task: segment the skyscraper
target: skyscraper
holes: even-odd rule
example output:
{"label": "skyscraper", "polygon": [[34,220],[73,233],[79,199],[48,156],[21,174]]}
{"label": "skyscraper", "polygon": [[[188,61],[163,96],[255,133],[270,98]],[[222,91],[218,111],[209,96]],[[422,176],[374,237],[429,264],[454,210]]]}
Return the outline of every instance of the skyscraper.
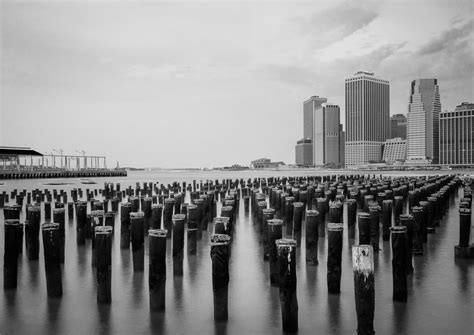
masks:
{"label": "skyscraper", "polygon": [[359,71],[352,77],[345,79],[345,109],[346,131],[345,162],[346,166],[354,166],[363,165],[373,162],[380,162],[382,159],[382,147],[384,142],[390,135],[389,120],[390,116],[390,102],[389,81],[374,77],[374,73],[363,71]]}
{"label": "skyscraper", "polygon": [[404,114],[396,114],[392,116],[391,115],[390,121],[391,127],[390,138],[397,138],[406,139],[407,120]]}
{"label": "skyscraper", "polygon": [[439,140],[440,145],[439,160],[439,164],[458,165],[474,165],[474,103],[463,102],[463,103],[457,106],[454,111],[446,111],[440,113],[440,125]]}
{"label": "skyscraper", "polygon": [[407,122],[407,138],[408,142],[407,153],[407,161],[414,163],[438,163],[439,149],[439,116],[441,109],[439,90],[437,79],[418,79],[411,82]]}

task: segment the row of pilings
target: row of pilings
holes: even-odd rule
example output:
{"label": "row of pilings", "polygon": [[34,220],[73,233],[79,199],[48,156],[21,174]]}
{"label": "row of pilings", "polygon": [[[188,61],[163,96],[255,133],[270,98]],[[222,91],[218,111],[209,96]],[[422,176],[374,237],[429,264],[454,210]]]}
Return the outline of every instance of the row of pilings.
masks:
{"label": "row of pilings", "polygon": [[102,169],[80,170],[51,169],[39,170],[0,170],[0,180],[17,179],[31,179],[54,178],[82,178],[105,177],[122,177],[127,176],[127,171],[118,169]]}
{"label": "row of pilings", "polygon": [[[347,226],[349,238],[357,242],[352,247],[352,258],[358,334],[374,334],[374,319],[375,297],[373,256],[379,251],[380,234],[383,240],[391,240],[393,284],[393,301],[407,301],[407,276],[414,272],[412,257],[421,257],[430,234],[434,234],[448,208],[449,199],[461,183],[461,179],[455,175],[419,177],[380,177],[360,175],[271,178],[263,178],[182,183],[175,182],[167,185],[150,182],[140,183],[121,190],[121,184],[105,183],[101,189],[43,190],[16,190],[0,193],[0,205],[3,209],[5,226],[4,271],[4,289],[17,289],[18,259],[25,246],[28,260],[34,261],[39,258],[40,241],[42,236],[48,297],[61,297],[63,292],[61,270],[66,257],[65,234],[66,216],[76,222],[76,244],[83,245],[90,238],[92,251],[91,263],[97,270],[97,302],[109,304],[112,300],[111,290],[112,238],[120,239],[120,249],[132,249],[133,271],[145,271],[145,239],[148,239],[149,294],[150,310],[165,311],[166,267],[166,244],[172,243],[173,276],[183,276],[183,253],[196,254],[197,242],[211,222],[210,255],[212,266],[212,287],[214,298],[214,317],[216,321],[228,320],[228,294],[230,257],[239,257],[232,253],[233,235],[238,224],[240,206],[253,217],[260,238],[264,261],[268,261],[270,272],[268,284],[279,288],[283,331],[294,332],[298,330],[298,309],[296,267],[296,257],[304,257],[308,266],[318,266],[318,243],[327,238],[327,285],[329,294],[340,294],[343,229]],[[460,248],[465,248],[470,235],[463,217],[465,210],[460,213]],[[460,208],[470,210],[472,202],[470,186],[466,185]],[[306,255],[296,255],[304,233]],[[120,227],[115,226],[115,216],[120,218]],[[344,206],[347,206],[347,220],[343,218]]]}

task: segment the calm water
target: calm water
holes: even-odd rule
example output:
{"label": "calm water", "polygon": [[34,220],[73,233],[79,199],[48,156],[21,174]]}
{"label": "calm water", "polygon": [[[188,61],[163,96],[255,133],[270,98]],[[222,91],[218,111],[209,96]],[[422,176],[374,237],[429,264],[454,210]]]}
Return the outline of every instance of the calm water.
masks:
{"label": "calm water", "polygon": [[[173,278],[172,269],[171,244],[168,239],[166,313],[151,313],[149,309],[148,288],[148,269],[143,273],[133,273],[130,250],[120,250],[119,234],[114,235],[112,266],[112,305],[97,305],[95,271],[91,264],[90,240],[85,246],[76,246],[75,221],[66,223],[66,257],[63,272],[63,297],[59,299],[47,299],[43,254],[38,261],[28,261],[25,254],[20,258],[18,288],[14,291],[3,291],[3,276],[0,276],[0,333],[5,334],[137,334],[146,333],[179,334],[282,334],[278,289],[269,285],[269,263],[263,261],[263,252],[257,228],[250,216],[245,214],[242,204],[235,228],[230,267],[229,300],[229,319],[227,323],[216,324],[213,319],[213,310],[210,249],[208,242],[212,224],[198,243],[198,255],[184,256],[184,277]],[[391,252],[389,242],[380,241],[381,250],[375,259],[375,288],[376,292],[375,329],[378,334],[473,334],[474,291],[473,286],[474,262],[454,260],[454,246],[458,241],[458,195],[452,198],[449,212],[444,217],[435,235],[429,235],[424,256],[414,258],[415,273],[408,277],[409,293],[408,303],[393,303],[392,296]],[[297,251],[297,270],[299,313],[299,334],[355,334],[356,320],[350,246],[358,241],[349,240],[345,226],[342,265],[341,295],[328,295],[326,277],[327,242],[319,238],[319,263],[317,267],[306,266],[305,258],[304,236]],[[195,172],[133,172],[126,178],[116,178],[107,180],[121,183],[122,189],[139,181],[158,181],[166,184],[176,180],[198,180],[262,176],[288,175],[288,172]],[[31,180],[3,181],[0,190],[45,188],[69,190],[74,187],[101,188],[105,179],[95,178],[97,185],[81,185],[78,179],[58,180],[71,184],[59,186],[43,185],[53,180]],[[3,215],[0,215],[0,249],[3,253]],[[0,267],[3,268],[3,257],[0,257]],[[117,215],[116,228],[121,223]]]}

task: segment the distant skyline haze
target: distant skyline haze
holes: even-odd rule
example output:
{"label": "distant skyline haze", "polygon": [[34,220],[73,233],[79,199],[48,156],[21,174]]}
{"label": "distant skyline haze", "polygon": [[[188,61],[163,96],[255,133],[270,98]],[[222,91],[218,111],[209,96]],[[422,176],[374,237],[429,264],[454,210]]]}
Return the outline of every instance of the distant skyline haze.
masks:
{"label": "distant skyline haze", "polygon": [[247,165],[253,160],[263,157],[291,164],[295,161],[295,145],[303,132],[303,102],[313,95],[328,97],[328,103],[340,105],[341,119],[344,123],[344,80],[360,70],[372,71],[378,77],[390,81],[390,114],[407,114],[411,80],[437,77],[440,91],[441,110],[452,110],[463,101],[474,102],[474,2],[470,0],[396,1],[288,1],[282,2],[252,1],[172,1],[0,1],[0,145],[27,146],[44,153],[61,148],[66,154],[78,154],[75,150],[85,150],[87,155],[106,155],[109,167],[121,166],[146,167],[203,167],[226,166],[236,163]]}

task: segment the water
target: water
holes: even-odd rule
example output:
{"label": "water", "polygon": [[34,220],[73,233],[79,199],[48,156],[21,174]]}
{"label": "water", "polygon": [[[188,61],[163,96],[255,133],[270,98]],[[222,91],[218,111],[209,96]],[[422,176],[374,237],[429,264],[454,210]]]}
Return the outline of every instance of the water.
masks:
{"label": "water", "polygon": [[[263,248],[260,243],[257,227],[241,205],[235,230],[230,263],[229,303],[229,319],[227,323],[215,323],[213,319],[213,303],[209,238],[212,224],[199,241],[197,255],[185,255],[183,263],[184,273],[183,278],[173,278],[170,239],[167,246],[166,313],[153,313],[149,310],[147,265],[144,273],[133,273],[131,250],[120,250],[119,234],[114,235],[112,266],[112,305],[97,305],[95,271],[91,264],[90,240],[85,246],[76,246],[75,222],[66,222],[66,257],[63,272],[63,297],[59,299],[47,299],[43,257],[41,244],[39,261],[28,261],[24,252],[19,261],[18,288],[15,292],[0,290],[0,333],[5,334],[139,334],[143,333],[180,334],[282,334],[278,289],[269,285],[269,263],[263,261]],[[472,318],[474,310],[473,278],[474,262],[454,259],[454,246],[458,241],[459,230],[457,208],[459,199],[458,195],[450,199],[450,211],[444,216],[440,226],[425,245],[425,254],[414,258],[415,273],[408,277],[408,303],[397,303],[392,301],[391,251],[389,242],[380,241],[381,250],[375,258],[375,329],[378,334],[472,334],[474,328]],[[297,291],[299,307],[299,334],[354,334],[357,326],[355,307],[350,246],[355,242],[348,238],[345,226],[343,249],[341,295],[328,295],[326,277],[327,241],[319,238],[318,267],[305,266],[304,236],[297,250]],[[107,180],[121,183],[122,189],[139,181],[159,181],[166,184],[176,180],[197,180],[263,176],[287,175],[289,172],[215,172],[133,172],[126,178],[116,178]],[[102,187],[104,179],[96,178],[98,185],[81,185],[78,179],[56,180],[72,184],[59,186],[44,186],[52,180],[26,180],[4,181],[0,190],[45,188],[69,190],[74,187],[91,188]],[[3,215],[0,221],[0,250],[4,250]],[[3,276],[0,276],[0,287],[3,287]],[[116,227],[120,224],[117,215]],[[3,256],[0,263],[3,269]]]}

